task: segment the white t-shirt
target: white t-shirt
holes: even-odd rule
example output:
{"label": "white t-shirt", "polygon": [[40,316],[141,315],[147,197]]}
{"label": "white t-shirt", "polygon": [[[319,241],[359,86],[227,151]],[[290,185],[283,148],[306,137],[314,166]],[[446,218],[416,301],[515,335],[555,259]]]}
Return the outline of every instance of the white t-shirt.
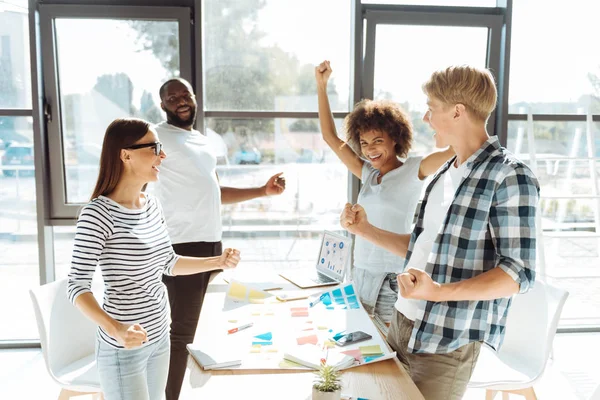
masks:
{"label": "white t-shirt", "polygon": [[[433,244],[442,226],[443,221],[455,197],[455,193],[463,178],[466,170],[466,161],[458,167],[451,166],[445,174],[439,178],[430,192],[425,208],[423,224],[424,229],[414,243],[412,254],[405,269],[412,268],[424,270],[430,256]],[[410,320],[414,321],[416,317],[417,309],[420,300],[406,299],[399,295],[395,306],[397,310]]]}
{"label": "white t-shirt", "polygon": [[197,130],[190,131],[173,126],[165,121],[155,126],[167,157],[163,160],[160,169],[159,179],[154,186],[154,192],[162,204],[171,241],[175,244],[193,242],[219,242],[222,237],[221,212],[221,193],[216,174],[216,158],[211,141]]}
{"label": "white t-shirt", "polygon": [[[396,233],[409,233],[421,191],[423,182],[417,177],[422,157],[409,157],[402,166],[389,172],[382,177],[381,183],[377,183],[379,170],[374,169],[370,163],[364,162],[362,170],[362,186],[357,202],[365,209],[369,223],[378,228]],[[399,272],[404,264],[404,259],[357,236],[355,241],[354,258],[355,267],[366,269],[373,273],[390,273]]]}

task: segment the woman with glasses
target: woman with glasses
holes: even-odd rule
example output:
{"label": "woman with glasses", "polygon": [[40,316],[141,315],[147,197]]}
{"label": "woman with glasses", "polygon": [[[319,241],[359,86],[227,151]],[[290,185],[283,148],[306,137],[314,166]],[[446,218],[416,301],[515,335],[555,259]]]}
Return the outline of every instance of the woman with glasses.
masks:
{"label": "woman with glasses", "polygon": [[[110,124],[106,131],[101,154],[99,175],[91,200],[82,210],[78,220],[68,286],[68,298],[89,318],[98,324],[96,356],[101,386],[105,400],[118,399],[163,399],[168,372],[170,347],[168,302],[166,290],[162,280],[163,275],[186,275],[220,269],[234,268],[240,260],[239,251],[226,248],[221,256],[202,258],[177,256],[174,252],[167,231],[161,206],[156,198],[143,192],[147,183],[158,180],[161,162],[166,156],[155,132],[146,121],[136,119],[117,119]],[[93,275],[98,265],[101,270],[105,287],[103,306],[99,305],[90,290]]]}

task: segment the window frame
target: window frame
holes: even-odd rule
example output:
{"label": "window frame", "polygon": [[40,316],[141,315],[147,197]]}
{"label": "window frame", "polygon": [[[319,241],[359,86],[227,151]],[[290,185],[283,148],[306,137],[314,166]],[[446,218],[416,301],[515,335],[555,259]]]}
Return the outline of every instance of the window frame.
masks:
{"label": "window frame", "polygon": [[57,42],[55,27],[55,19],[64,18],[130,20],[177,21],[179,28],[179,39],[180,77],[192,81],[192,36],[191,9],[187,7],[162,7],[150,6],[142,7],[134,6],[50,5],[40,4],[40,41],[44,81],[43,90],[43,106],[47,132],[48,144],[50,208],[49,224],[53,226],[62,225],[72,225],[77,218],[81,204],[67,203],[67,186],[64,159],[64,146],[60,105],[60,92],[59,88]]}

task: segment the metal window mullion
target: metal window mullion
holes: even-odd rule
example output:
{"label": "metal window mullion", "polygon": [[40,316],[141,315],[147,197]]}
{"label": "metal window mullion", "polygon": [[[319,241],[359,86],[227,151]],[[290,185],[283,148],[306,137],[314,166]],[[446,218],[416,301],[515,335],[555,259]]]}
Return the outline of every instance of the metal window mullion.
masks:
{"label": "metal window mullion", "polygon": [[[533,121],[540,122],[586,122],[587,118],[587,115],[579,114],[532,114]],[[526,114],[508,114],[508,121],[527,121],[528,115]],[[596,114],[591,116],[593,122],[600,122],[600,114]]]}

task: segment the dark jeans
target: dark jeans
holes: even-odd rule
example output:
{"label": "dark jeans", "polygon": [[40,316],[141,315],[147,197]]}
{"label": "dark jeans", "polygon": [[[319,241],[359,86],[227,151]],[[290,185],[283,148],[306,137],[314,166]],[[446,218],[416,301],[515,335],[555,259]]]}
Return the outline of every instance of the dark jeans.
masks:
{"label": "dark jeans", "polygon": [[[175,400],[179,398],[187,364],[188,352],[185,345],[193,342],[204,298],[212,271],[193,275],[173,276],[163,275],[163,281],[167,288],[171,311],[171,329],[170,333],[171,349],[168,379],[166,389],[166,400]],[[183,256],[202,257],[218,256],[222,254],[222,242],[193,242],[189,243],[174,244],[173,248],[176,254]]]}

